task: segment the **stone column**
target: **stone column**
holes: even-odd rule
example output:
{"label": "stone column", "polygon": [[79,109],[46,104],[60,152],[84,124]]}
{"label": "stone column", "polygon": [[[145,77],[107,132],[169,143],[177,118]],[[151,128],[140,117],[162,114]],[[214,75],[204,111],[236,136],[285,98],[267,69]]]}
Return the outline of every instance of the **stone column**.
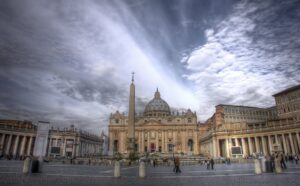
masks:
{"label": "stone column", "polygon": [[76,142],[76,140],[74,137],[73,141],[73,145],[72,148],[73,146],[72,153],[72,157],[75,157],[76,155],[76,144],[75,146]]}
{"label": "stone column", "polygon": [[235,142],[235,146],[238,147],[239,146],[238,139],[236,138],[234,138]]}
{"label": "stone column", "polygon": [[1,152],[0,150],[0,155],[3,155],[5,150],[4,149],[4,145],[5,135],[7,134],[3,133],[2,134],[2,135],[0,143],[0,148]]}
{"label": "stone column", "polygon": [[124,149],[125,151],[124,146],[124,141],[127,139],[124,139],[123,135],[124,137],[124,132],[119,132],[118,135],[118,139],[119,147],[118,151],[121,153],[124,153]]}
{"label": "stone column", "polygon": [[24,151],[26,142],[26,136],[23,136],[21,143],[20,155],[25,155]]}
{"label": "stone column", "polygon": [[232,140],[230,136],[228,140],[228,145],[229,149],[228,150],[229,154],[228,152],[228,157],[232,157],[232,153],[231,155],[232,151]]}
{"label": "stone column", "polygon": [[273,151],[272,144],[272,139],[270,135],[268,137],[269,146],[270,156],[272,153],[272,149]]}
{"label": "stone column", "polygon": [[142,151],[142,142],[141,135],[141,131],[138,131],[138,152],[141,153]]}
{"label": "stone column", "polygon": [[279,144],[278,137],[276,133],[274,137],[275,137],[275,143],[278,144]]}
{"label": "stone column", "polygon": [[175,148],[173,149],[174,153],[177,153],[177,140],[175,131],[172,131],[173,137],[173,145],[176,145],[172,148]]}
{"label": "stone column", "polygon": [[285,155],[286,153],[287,155],[288,151],[287,147],[284,133],[282,135],[282,139]]}
{"label": "stone column", "polygon": [[113,149],[114,151],[113,147],[114,143],[113,134],[112,132],[109,132],[109,154],[112,155],[113,155]]}
{"label": "stone column", "polygon": [[12,134],[10,134],[9,137],[7,144],[5,153],[8,155],[9,153],[12,140]]}
{"label": "stone column", "polygon": [[254,137],[255,141],[256,153],[259,153],[260,152],[259,141],[257,136]]}
{"label": "stone column", "polygon": [[181,142],[182,152],[186,154],[187,152],[185,148],[186,144],[186,143],[185,139],[186,140],[185,136],[185,132],[181,132]]}
{"label": "stone column", "polygon": [[166,152],[169,152],[168,145],[169,142],[168,131],[165,131],[166,141],[165,142]]}
{"label": "stone column", "polygon": [[148,130],[147,141],[147,152],[150,152],[150,136],[151,132],[149,131]]}
{"label": "stone column", "polygon": [[[198,141],[197,134],[198,133],[194,132],[194,154],[199,154],[198,149]],[[220,150],[218,153],[220,157]],[[219,145],[218,146],[219,148]]]}
{"label": "stone column", "polygon": [[299,132],[296,132],[296,136],[299,152],[300,150],[300,141]]}
{"label": "stone column", "polygon": [[144,152],[144,146],[145,148],[144,141],[145,141],[144,136],[144,131],[142,131],[142,144],[141,142],[142,147],[142,151],[140,152]]}
{"label": "stone column", "polygon": [[186,154],[188,152],[187,147],[187,131],[184,131],[183,134],[183,150]]}
{"label": "stone column", "polygon": [[213,154],[213,158],[217,158],[217,149],[216,145],[217,147],[216,137],[213,137],[212,140],[212,144],[213,148],[212,146],[213,151],[212,156]]}
{"label": "stone column", "polygon": [[230,157],[229,144],[229,140],[228,136],[225,140],[226,150],[226,157],[229,158]]}
{"label": "stone column", "polygon": [[[79,144],[80,140],[78,138],[77,143],[75,144],[75,148],[76,148],[76,153],[75,153],[75,157],[81,156],[81,153],[80,153],[80,143]],[[77,144],[77,145],[76,145]]]}
{"label": "stone column", "polygon": [[62,156],[65,157],[66,155],[65,151],[66,153],[66,137],[63,141],[63,149]]}
{"label": "stone column", "polygon": [[217,157],[220,157],[220,145],[218,144],[220,144],[219,140],[221,140],[216,137],[216,151]]}
{"label": "stone column", "polygon": [[249,153],[249,155],[252,155],[253,153],[253,148],[252,144],[251,137],[248,137]]}
{"label": "stone column", "polygon": [[16,157],[18,148],[19,140],[19,135],[17,135],[15,139],[15,141],[13,149],[13,157]]}
{"label": "stone column", "polygon": [[162,137],[162,153],[165,153],[165,144],[164,146],[165,143],[165,139],[164,132],[162,129],[161,133]]}
{"label": "stone column", "polygon": [[[84,154],[86,155],[88,152],[88,146],[86,142],[84,142]],[[116,148],[116,151],[118,151],[118,148]]]}
{"label": "stone column", "polygon": [[158,133],[160,132],[156,131],[155,133],[156,141],[156,147],[155,148],[158,153],[159,150],[159,138]]}
{"label": "stone column", "polygon": [[30,137],[27,150],[27,155],[30,155],[32,146],[32,142],[33,138],[31,135]]}
{"label": "stone column", "polygon": [[[83,154],[83,144],[84,143],[80,142],[80,147],[79,152],[80,150],[80,155],[82,158]],[[113,152],[109,150],[109,154],[111,152]]]}
{"label": "stone column", "polygon": [[248,155],[246,145],[245,138],[241,138],[242,142],[243,153],[244,157]]}
{"label": "stone column", "polygon": [[262,141],[263,153],[264,155],[268,155],[268,151],[267,148],[268,150],[266,140],[264,137],[265,136],[261,136]]}
{"label": "stone column", "polygon": [[0,142],[0,146],[1,148],[4,144],[5,136],[7,134],[3,133],[2,134]]}
{"label": "stone column", "polygon": [[292,135],[293,134],[289,133],[289,137],[292,150],[291,148],[292,152],[292,154],[295,155],[296,153],[295,154],[295,149],[292,137]]}
{"label": "stone column", "polygon": [[53,139],[51,137],[47,139],[49,139],[48,147],[48,151],[47,156],[50,156],[51,152],[52,142]]}

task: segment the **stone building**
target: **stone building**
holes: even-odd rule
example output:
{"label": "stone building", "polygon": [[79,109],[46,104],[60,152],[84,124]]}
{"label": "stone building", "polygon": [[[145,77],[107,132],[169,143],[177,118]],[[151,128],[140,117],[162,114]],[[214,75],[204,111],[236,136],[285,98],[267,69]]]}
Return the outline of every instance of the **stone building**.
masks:
{"label": "stone building", "polygon": [[274,95],[277,108],[277,110],[279,118],[285,118],[298,117],[298,121],[299,120],[300,114],[300,85],[298,85],[285,90],[278,93]]}
{"label": "stone building", "polygon": [[[51,128],[49,131],[47,149],[47,157],[77,157],[91,155],[98,155],[102,153],[102,147],[103,141],[100,137],[93,135],[87,133],[76,129],[72,126],[70,129],[66,128],[62,129],[57,129]],[[29,121],[5,120],[0,120],[0,156],[5,157],[9,156],[13,158],[17,158],[22,156],[31,155],[33,154],[34,145],[37,132],[37,126]]]}
{"label": "stone building", "polygon": [[274,144],[278,144],[285,154],[300,154],[300,140],[299,136],[300,130],[299,103],[300,97],[298,85],[274,95],[276,102],[276,107],[266,108],[267,109],[262,108],[230,105],[217,105],[215,114],[210,118],[206,122],[201,128],[206,131],[200,136],[200,153],[207,156],[215,157],[237,157],[241,156],[245,157],[252,156],[254,153],[268,155],[272,154]]}
{"label": "stone building", "polygon": [[[139,153],[151,152],[170,153],[199,154],[199,146],[197,117],[195,112],[193,112],[189,109],[185,112],[172,112],[167,102],[161,98],[160,92],[156,90],[154,97],[146,106],[143,113],[134,115],[134,121],[135,151]],[[109,152],[111,156],[114,152],[119,152],[125,154],[129,153],[128,142],[128,129],[129,117],[117,111],[111,115],[109,121]],[[132,103],[128,104],[132,106]]]}

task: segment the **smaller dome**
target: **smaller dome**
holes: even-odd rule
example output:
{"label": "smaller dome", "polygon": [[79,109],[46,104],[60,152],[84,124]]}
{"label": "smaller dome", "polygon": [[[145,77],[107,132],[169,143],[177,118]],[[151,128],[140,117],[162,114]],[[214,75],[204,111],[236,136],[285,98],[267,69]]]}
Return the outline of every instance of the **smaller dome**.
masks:
{"label": "smaller dome", "polygon": [[165,102],[162,98],[161,100],[160,94],[158,90],[158,88],[155,93],[154,98],[146,105],[144,115],[147,116],[165,116],[170,115],[170,108],[166,101]]}

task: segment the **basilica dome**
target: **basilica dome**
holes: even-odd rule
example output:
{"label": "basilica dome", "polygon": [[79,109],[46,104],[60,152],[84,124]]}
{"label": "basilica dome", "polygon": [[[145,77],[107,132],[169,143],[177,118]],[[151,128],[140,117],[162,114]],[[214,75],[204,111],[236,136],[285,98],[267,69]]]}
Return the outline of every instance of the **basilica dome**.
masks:
{"label": "basilica dome", "polygon": [[170,108],[166,101],[165,102],[162,98],[161,100],[160,94],[158,90],[156,90],[154,97],[150,102],[146,105],[144,113],[145,116],[166,116],[170,115]]}

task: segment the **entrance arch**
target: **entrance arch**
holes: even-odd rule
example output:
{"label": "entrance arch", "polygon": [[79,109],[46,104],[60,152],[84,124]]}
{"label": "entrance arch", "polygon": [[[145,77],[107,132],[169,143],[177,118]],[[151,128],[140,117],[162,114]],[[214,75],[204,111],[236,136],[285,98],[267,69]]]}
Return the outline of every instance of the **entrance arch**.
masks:
{"label": "entrance arch", "polygon": [[194,143],[192,139],[189,139],[188,142],[188,151],[193,151],[194,145]]}
{"label": "entrance arch", "polygon": [[118,152],[118,140],[114,140],[113,147],[113,152]]}

